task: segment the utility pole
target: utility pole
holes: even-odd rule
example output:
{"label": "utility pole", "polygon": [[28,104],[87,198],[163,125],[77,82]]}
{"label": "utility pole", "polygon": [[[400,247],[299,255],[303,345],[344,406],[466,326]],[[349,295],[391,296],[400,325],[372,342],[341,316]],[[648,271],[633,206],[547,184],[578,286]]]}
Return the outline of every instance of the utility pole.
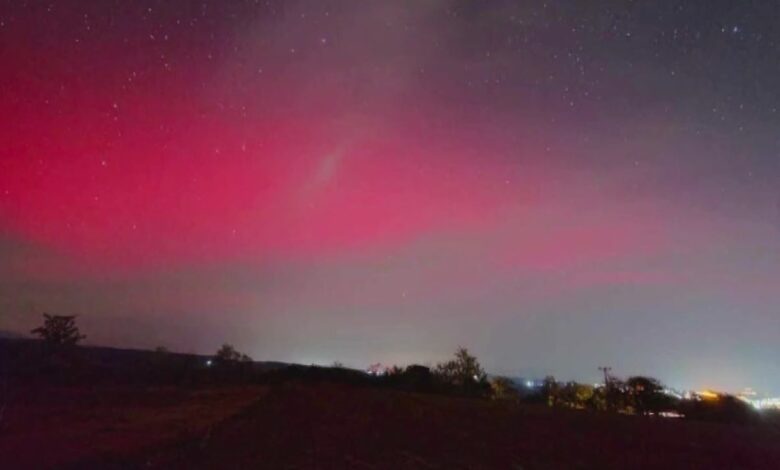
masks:
{"label": "utility pole", "polygon": [[609,386],[609,376],[612,369],[611,367],[606,366],[602,366],[597,368],[604,373],[604,386],[607,387]]}
{"label": "utility pole", "polygon": [[602,366],[597,369],[603,372],[604,376],[604,396],[606,404],[607,409],[611,411],[615,409],[613,387],[612,389],[610,378],[610,372],[613,368],[606,366]]}

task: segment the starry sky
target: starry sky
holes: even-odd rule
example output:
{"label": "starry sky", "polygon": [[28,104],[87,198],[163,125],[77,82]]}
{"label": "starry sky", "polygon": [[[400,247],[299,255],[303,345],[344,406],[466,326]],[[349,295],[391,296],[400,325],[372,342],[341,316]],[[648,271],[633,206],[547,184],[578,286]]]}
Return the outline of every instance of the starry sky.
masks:
{"label": "starry sky", "polygon": [[75,314],[90,343],[208,353],[227,341],[257,359],[345,365],[432,363],[449,356],[458,344],[469,347],[493,373],[595,381],[603,364],[619,375],[651,374],[676,387],[780,392],[780,31],[780,12],[775,1],[637,1],[379,0],[19,1],[0,6],[0,330],[24,332],[37,325],[42,312]]}

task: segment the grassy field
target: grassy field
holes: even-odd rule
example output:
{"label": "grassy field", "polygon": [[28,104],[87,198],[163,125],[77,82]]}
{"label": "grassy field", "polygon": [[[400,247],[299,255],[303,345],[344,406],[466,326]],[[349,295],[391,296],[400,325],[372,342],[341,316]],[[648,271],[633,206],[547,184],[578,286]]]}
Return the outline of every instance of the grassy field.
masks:
{"label": "grassy field", "polygon": [[777,468],[780,462],[780,430],[770,425],[743,425],[606,415],[564,410],[552,410],[541,406],[505,404],[483,400],[423,394],[337,383],[289,381],[270,385],[202,389],[115,387],[80,388],[66,387],[17,390],[0,423],[0,452],[4,468],[313,468]]}

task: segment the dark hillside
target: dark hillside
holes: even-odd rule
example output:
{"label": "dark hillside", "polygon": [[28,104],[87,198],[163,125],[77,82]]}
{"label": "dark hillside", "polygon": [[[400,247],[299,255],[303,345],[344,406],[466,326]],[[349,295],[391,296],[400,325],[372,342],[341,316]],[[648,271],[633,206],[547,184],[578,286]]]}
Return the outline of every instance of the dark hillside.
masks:
{"label": "dark hillside", "polygon": [[239,414],[216,426],[207,434],[160,451],[144,461],[155,468],[364,468],[771,468],[780,462],[780,431],[772,428],[598,414],[525,405],[516,406],[483,400],[422,394],[330,383],[309,384],[300,382],[279,385]]}

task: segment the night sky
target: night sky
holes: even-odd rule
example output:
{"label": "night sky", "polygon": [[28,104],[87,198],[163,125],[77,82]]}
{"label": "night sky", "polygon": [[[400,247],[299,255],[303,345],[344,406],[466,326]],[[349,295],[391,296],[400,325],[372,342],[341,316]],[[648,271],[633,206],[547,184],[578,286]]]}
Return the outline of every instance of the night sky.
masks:
{"label": "night sky", "polygon": [[493,373],[596,381],[602,364],[618,375],[648,373],[675,387],[780,392],[780,10],[776,1],[480,1],[476,0],[384,1],[7,1],[0,5],[0,330],[25,332],[39,323],[42,312],[76,314],[89,343],[210,353],[226,341],[257,359],[345,365],[432,363],[467,345]]}

